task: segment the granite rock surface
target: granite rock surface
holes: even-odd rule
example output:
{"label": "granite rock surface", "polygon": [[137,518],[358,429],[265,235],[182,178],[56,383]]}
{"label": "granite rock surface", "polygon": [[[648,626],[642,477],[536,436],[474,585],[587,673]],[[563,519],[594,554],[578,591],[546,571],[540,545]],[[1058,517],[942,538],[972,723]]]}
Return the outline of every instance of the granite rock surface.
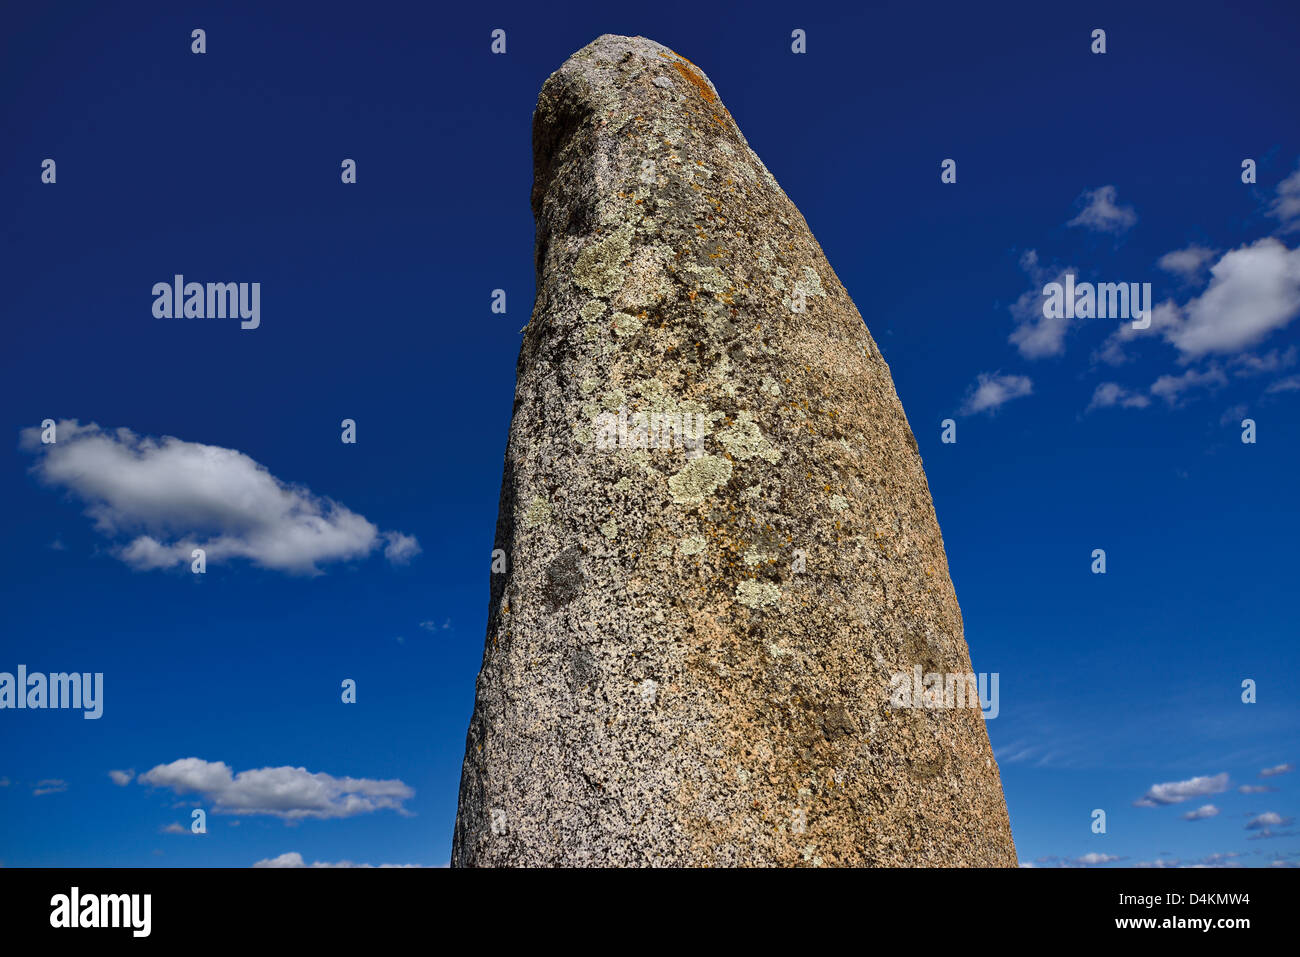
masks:
{"label": "granite rock surface", "polygon": [[543,86],[534,117],[537,298],[521,349],[494,548],[506,552],[505,572],[492,574],[488,631],[464,760],[452,865],[867,866],[1015,866],[1016,857],[1000,780],[979,706],[899,706],[898,674],[969,675],[971,664],[938,524],[917,447],[883,357],[799,211],[748,145],[712,83],[691,61],[648,39],[606,35],[574,54]]}

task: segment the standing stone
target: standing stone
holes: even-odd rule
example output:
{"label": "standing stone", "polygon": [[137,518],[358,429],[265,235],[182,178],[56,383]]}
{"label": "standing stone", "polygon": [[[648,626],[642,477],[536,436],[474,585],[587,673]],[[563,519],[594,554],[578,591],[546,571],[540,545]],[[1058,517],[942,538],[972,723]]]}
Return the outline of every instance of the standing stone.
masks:
{"label": "standing stone", "polygon": [[934,708],[891,705],[894,675],[971,673],[962,622],[918,450],[882,356],[803,218],[750,148],[710,82],[690,61],[648,39],[606,35],[572,56],[543,86],[534,118],[537,298],[521,349],[494,547],[506,551],[508,571],[492,575],[489,627],[466,746],[452,865],[1016,865],[1001,783],[978,705]]}

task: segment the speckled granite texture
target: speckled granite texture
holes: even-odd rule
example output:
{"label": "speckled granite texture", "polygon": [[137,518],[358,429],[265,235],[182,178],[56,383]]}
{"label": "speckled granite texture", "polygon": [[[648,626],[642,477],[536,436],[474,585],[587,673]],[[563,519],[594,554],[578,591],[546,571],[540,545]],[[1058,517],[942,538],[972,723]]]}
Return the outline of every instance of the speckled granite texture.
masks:
{"label": "speckled granite texture", "polygon": [[920,456],[884,359],[801,215],[750,148],[708,78],[687,59],[648,39],[604,35],[574,55],[544,83],[534,118],[537,300],[521,349],[495,545],[509,556],[506,573],[491,575],[490,618],[463,769],[452,865],[871,866],[1015,866],[1016,857],[998,772],[979,708],[891,708],[890,677],[899,672],[969,673],[972,665]]}

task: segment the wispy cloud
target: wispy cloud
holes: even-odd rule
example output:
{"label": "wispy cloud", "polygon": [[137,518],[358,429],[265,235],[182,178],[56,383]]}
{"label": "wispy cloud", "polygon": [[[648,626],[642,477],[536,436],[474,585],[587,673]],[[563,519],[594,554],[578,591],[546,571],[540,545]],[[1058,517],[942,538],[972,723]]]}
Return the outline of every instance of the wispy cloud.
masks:
{"label": "wispy cloud", "polygon": [[1048,318],[1044,312],[1043,288],[1052,281],[1064,285],[1066,273],[1077,274],[1075,266],[1049,269],[1040,265],[1037,252],[1031,249],[1022,253],[1019,264],[1031,280],[1031,288],[1021,294],[1009,309],[1017,325],[1007,340],[1018,349],[1023,358],[1032,360],[1064,354],[1065,339],[1071,327],[1070,321],[1063,318]]}
{"label": "wispy cloud", "polygon": [[[251,867],[258,868],[282,868],[286,869],[301,868],[373,868],[377,865],[353,863],[349,861],[331,862],[316,861],[308,866],[299,852],[287,852],[276,857],[260,860],[254,863]],[[419,868],[424,865],[412,864],[379,864],[377,868]]]}
{"label": "wispy cloud", "polygon": [[1172,408],[1183,404],[1189,394],[1201,389],[1210,389],[1227,384],[1228,378],[1217,365],[1212,363],[1203,370],[1188,369],[1182,375],[1161,375],[1150,387],[1151,394],[1162,399]]}
{"label": "wispy cloud", "polygon": [[975,384],[971,388],[961,408],[961,415],[968,415],[984,412],[992,412],[1009,401],[1032,394],[1032,382],[1027,376],[1005,375],[998,373],[980,373]]}
{"label": "wispy cloud", "polygon": [[1275,349],[1263,354],[1243,353],[1233,357],[1229,362],[1237,376],[1250,376],[1276,372],[1294,365],[1300,355],[1300,350],[1294,345],[1285,350]]}
{"label": "wispy cloud", "polygon": [[1059,868],[1082,867],[1096,867],[1128,859],[1126,857],[1097,852],[1092,852],[1074,857],[1065,857],[1054,855],[1048,855],[1037,858],[1033,861],[1020,863],[1019,867],[1052,867]]}
{"label": "wispy cloud", "polygon": [[1132,228],[1137,222],[1137,214],[1131,206],[1121,206],[1117,201],[1117,191],[1114,185],[1105,185],[1092,190],[1085,190],[1076,201],[1076,205],[1082,205],[1082,210],[1065,224],[1069,227],[1082,227],[1093,231],[1116,234],[1121,234]]}
{"label": "wispy cloud", "polygon": [[1295,765],[1289,762],[1263,769],[1260,771],[1258,776],[1266,778],[1292,772],[1295,770]]}
{"label": "wispy cloud", "polygon": [[1160,257],[1157,264],[1161,269],[1179,276],[1189,281],[1196,279],[1209,261],[1216,255],[1216,250],[1193,244],[1183,249],[1172,251]]}
{"label": "wispy cloud", "polygon": [[1206,804],[1195,810],[1184,813],[1181,817],[1185,820],[1191,821],[1207,819],[1217,816],[1220,812],[1219,808],[1212,804]]}
{"label": "wispy cloud", "polygon": [[1275,196],[1268,209],[1268,214],[1279,221],[1279,230],[1284,233],[1300,229],[1300,166],[1295,171],[1281,181],[1276,190]]}
{"label": "wispy cloud", "polygon": [[134,776],[134,769],[129,770],[111,770],[107,773],[114,783],[119,786],[124,786],[130,783]]}
{"label": "wispy cloud", "polygon": [[1126,408],[1144,408],[1150,405],[1150,398],[1142,393],[1134,392],[1114,382],[1105,382],[1098,385],[1086,410],[1088,412],[1101,408],[1121,407]]}

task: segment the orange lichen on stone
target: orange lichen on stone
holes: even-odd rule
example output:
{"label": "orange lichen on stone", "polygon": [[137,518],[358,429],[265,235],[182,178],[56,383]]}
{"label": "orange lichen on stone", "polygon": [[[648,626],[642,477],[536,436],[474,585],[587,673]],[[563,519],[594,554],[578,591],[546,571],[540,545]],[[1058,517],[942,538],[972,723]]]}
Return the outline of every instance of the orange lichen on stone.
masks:
{"label": "orange lichen on stone", "polygon": [[[677,59],[672,61],[672,66],[690,83],[695,87],[705,101],[711,103],[716,100],[716,96],[713,92],[707,80],[695,69],[693,64],[678,55]],[[670,59],[667,54],[659,54]]]}

